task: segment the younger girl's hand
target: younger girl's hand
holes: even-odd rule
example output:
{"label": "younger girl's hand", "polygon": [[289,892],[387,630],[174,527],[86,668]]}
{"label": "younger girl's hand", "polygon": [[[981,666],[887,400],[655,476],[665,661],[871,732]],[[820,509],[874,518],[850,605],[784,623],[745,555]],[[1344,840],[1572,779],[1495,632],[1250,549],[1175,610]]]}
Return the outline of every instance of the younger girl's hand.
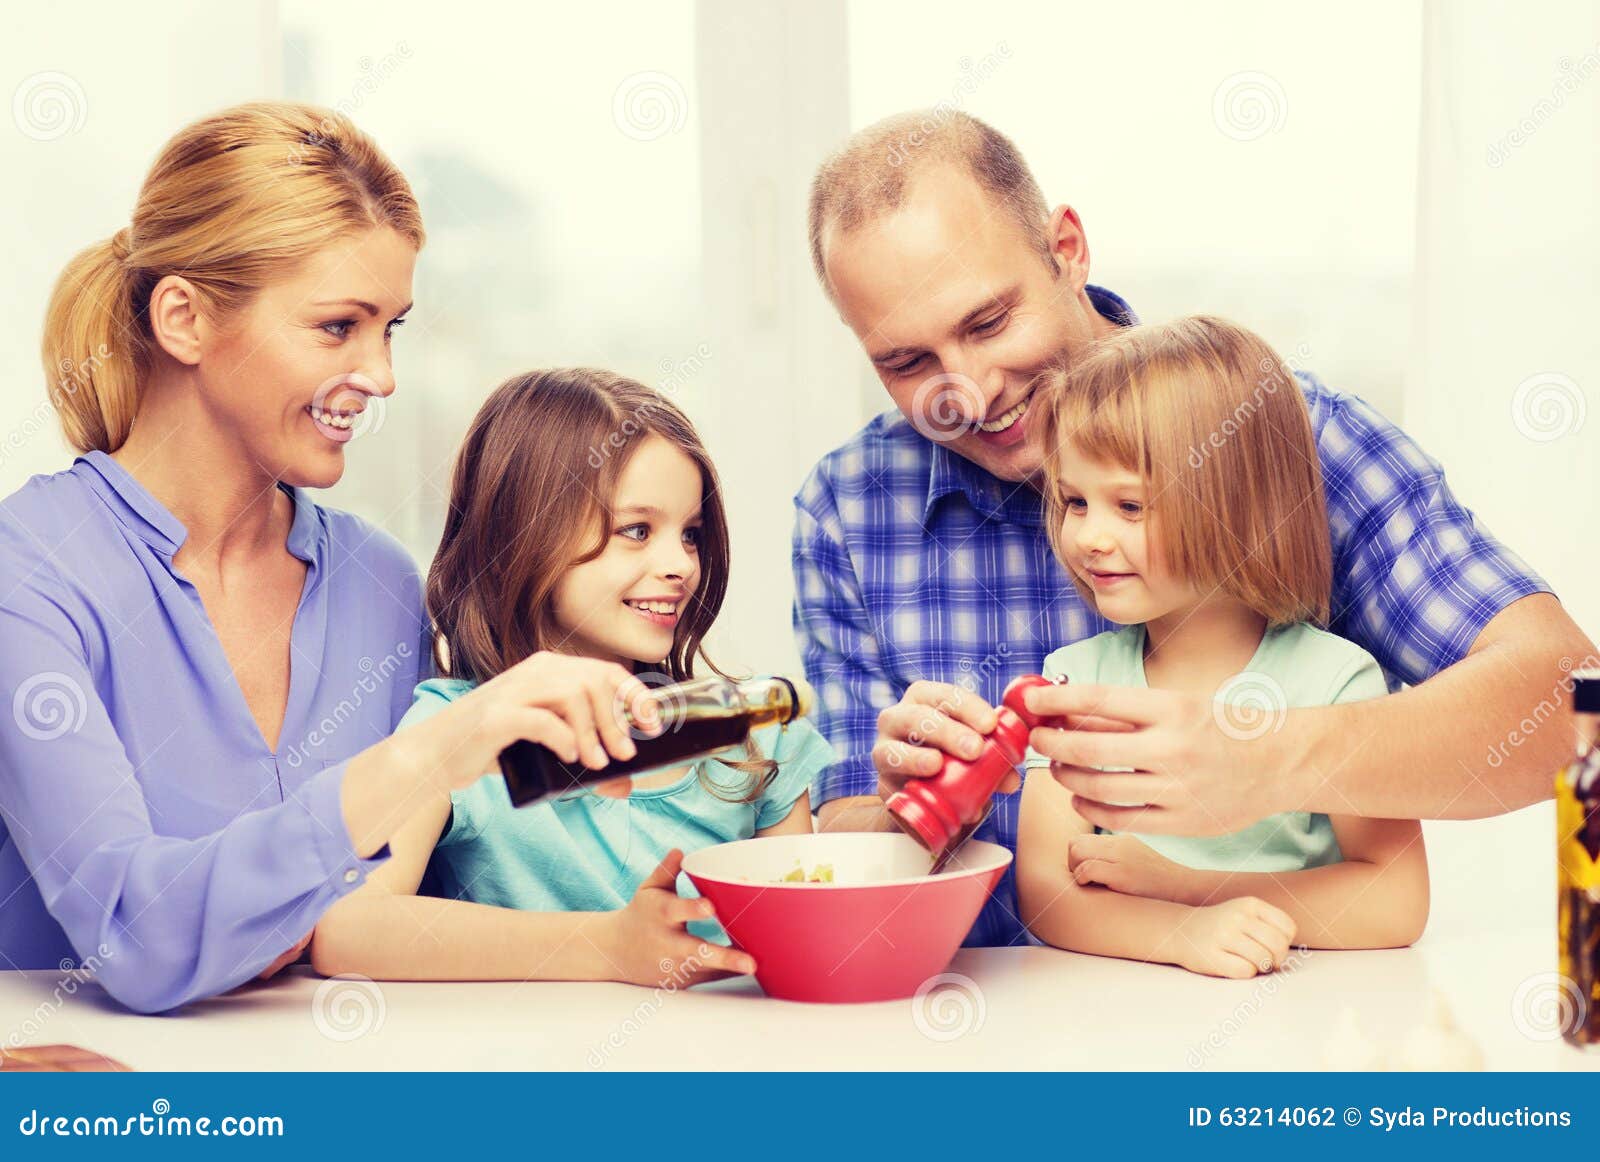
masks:
{"label": "younger girl's hand", "polygon": [[602,950],[617,972],[615,979],[639,985],[660,986],[672,981],[678,988],[732,974],[741,975],[755,972],[755,963],[747,953],[700,940],[686,931],[688,921],[714,919],[714,908],[708,900],[679,898],[674,888],[683,858],[682,851],[672,850],[638,888],[628,906],[607,916],[611,921],[609,946]]}
{"label": "younger girl's hand", "polygon": [[1187,969],[1202,974],[1243,980],[1278,968],[1284,963],[1297,930],[1293,920],[1284,911],[1256,897],[1239,897],[1213,905],[1194,909],[1175,932],[1174,960]]}
{"label": "younger girl's hand", "polygon": [[1078,885],[1098,884],[1120,893],[1182,902],[1181,882],[1186,869],[1155,851],[1133,835],[1091,833],[1073,837],[1069,842],[1068,867]]}

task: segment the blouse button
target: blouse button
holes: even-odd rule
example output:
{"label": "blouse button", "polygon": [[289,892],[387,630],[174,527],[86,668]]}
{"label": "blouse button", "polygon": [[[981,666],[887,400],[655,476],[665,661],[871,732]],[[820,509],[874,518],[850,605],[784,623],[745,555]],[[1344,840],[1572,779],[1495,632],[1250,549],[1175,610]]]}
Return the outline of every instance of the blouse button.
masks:
{"label": "blouse button", "polygon": [[353,869],[348,869],[344,875],[344,882],[348,884],[353,884],[358,880],[359,874],[357,870]]}

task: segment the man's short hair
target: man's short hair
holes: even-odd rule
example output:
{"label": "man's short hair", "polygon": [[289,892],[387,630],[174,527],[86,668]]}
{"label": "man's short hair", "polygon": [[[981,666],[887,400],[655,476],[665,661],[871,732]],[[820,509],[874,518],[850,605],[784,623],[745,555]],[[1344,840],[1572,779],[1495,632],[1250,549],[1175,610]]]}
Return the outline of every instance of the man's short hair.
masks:
{"label": "man's short hair", "polygon": [[825,270],[824,237],[830,226],[849,232],[901,207],[915,175],[936,164],[960,164],[1016,223],[1047,264],[1054,270],[1054,254],[1045,230],[1050,209],[1037,182],[1015,143],[985,122],[945,105],[893,115],[857,132],[819,168],[811,186],[808,211],[811,254],[816,273],[830,300],[834,293]]}

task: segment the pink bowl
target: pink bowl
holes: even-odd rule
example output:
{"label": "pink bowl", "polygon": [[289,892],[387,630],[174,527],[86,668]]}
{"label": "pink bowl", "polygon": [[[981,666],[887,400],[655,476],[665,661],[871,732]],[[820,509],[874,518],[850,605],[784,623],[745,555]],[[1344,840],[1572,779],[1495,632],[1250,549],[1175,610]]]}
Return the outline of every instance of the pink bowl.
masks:
{"label": "pink bowl", "polygon": [[[729,843],[693,852],[682,866],[699,892],[715,905],[717,917],[735,944],[755,957],[758,981],[769,996],[810,1002],[861,1002],[906,998],[946,967],[1013,857],[1005,848],[985,842],[969,841],[939,876],[929,876],[930,854],[905,834],[841,833],[836,834],[777,836]],[[809,875],[821,864],[833,866],[833,883],[777,882],[798,863]]]}

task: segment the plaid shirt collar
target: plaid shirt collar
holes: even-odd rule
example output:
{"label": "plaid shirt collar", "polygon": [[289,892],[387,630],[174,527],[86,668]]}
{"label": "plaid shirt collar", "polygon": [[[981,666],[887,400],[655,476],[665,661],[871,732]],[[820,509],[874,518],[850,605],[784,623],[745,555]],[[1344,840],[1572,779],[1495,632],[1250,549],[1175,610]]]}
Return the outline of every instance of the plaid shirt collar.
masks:
{"label": "plaid shirt collar", "polygon": [[[1043,527],[1042,497],[1029,485],[1001,480],[968,459],[952,451],[943,443],[933,442],[928,487],[922,519],[924,529],[930,528],[936,509],[947,496],[963,496],[973,508],[987,519],[1023,526]],[[1131,306],[1113,291],[1087,284],[1086,291],[1093,305],[1102,316],[1121,326],[1131,326],[1139,321]]]}

